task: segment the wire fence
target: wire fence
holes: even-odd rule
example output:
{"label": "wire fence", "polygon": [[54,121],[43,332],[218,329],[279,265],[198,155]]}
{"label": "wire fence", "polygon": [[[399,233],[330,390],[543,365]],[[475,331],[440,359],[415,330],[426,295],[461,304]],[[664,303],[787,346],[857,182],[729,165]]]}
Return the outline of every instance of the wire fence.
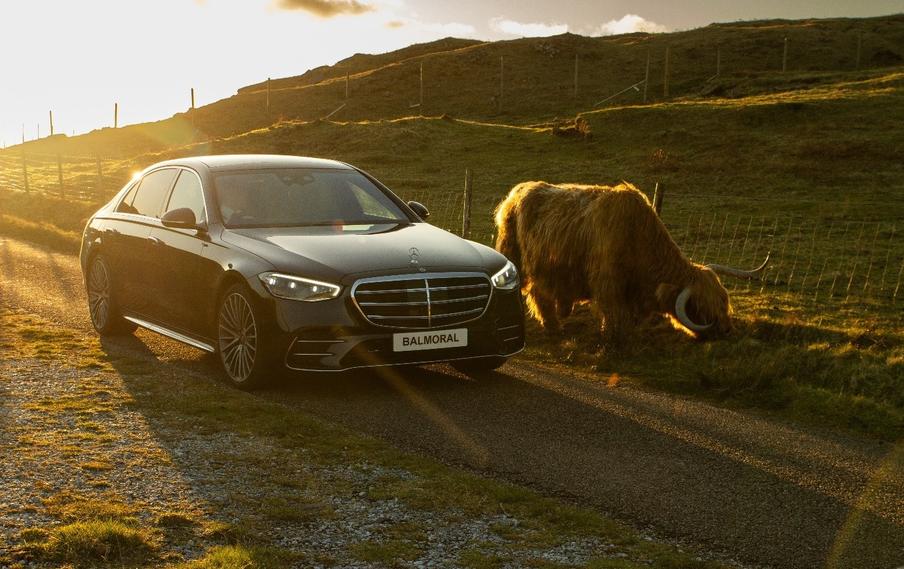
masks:
{"label": "wire fence", "polygon": [[105,202],[131,177],[130,173],[133,168],[130,160],[115,160],[96,157],[85,157],[35,154],[22,152],[17,156],[13,154],[0,154],[0,190],[10,190],[58,197],[62,199],[95,202]]}
{"label": "wire fence", "polygon": [[[662,217],[673,238],[691,260],[704,264],[715,263],[743,268],[755,268],[769,255],[769,262],[760,280],[741,282],[726,277],[726,285],[731,291],[787,293],[804,302],[817,303],[836,300],[882,306],[896,306],[904,300],[904,219],[870,220],[836,219],[825,221],[799,216],[764,216],[739,214],[727,204],[723,209],[707,207],[706,211],[668,211]],[[126,160],[22,154],[19,158],[0,155],[0,190],[24,192],[100,204],[108,200],[140,166]],[[492,204],[482,201],[472,220],[465,221],[467,193],[458,188],[399,192],[402,199],[423,202],[431,212],[429,220],[433,225],[460,235],[467,225],[467,238],[492,246],[495,240],[491,219]],[[698,196],[700,203],[713,203],[712,196]]]}
{"label": "wire fence", "polygon": [[[769,261],[758,280],[744,281],[724,276],[723,281],[729,291],[765,294],[781,293],[793,297],[803,306],[835,301],[883,310],[904,303],[904,220],[831,220],[824,222],[801,216],[772,216],[740,215],[732,211],[710,209],[701,213],[678,212],[663,219],[672,237],[689,259],[698,263],[727,265],[743,269],[757,268],[768,256]],[[461,235],[463,216],[463,194],[458,190],[442,194],[423,192],[402,196],[430,205],[430,221],[442,228]],[[467,235],[473,240],[492,246],[496,235],[490,230],[476,230]],[[489,216],[489,212],[481,211],[480,215]]]}
{"label": "wire fence", "polygon": [[848,302],[859,301],[897,304],[904,299],[902,280],[904,273],[904,239],[900,233],[904,225],[898,221],[836,220],[823,223],[802,217],[784,216],[749,216],[717,211],[688,216],[683,220],[664,220],[674,238],[690,259],[703,264],[713,263],[749,268],[757,267],[769,254],[769,262],[760,280],[743,282],[727,279],[730,289],[742,289],[749,292],[785,292],[813,302],[827,301],[833,299]]}

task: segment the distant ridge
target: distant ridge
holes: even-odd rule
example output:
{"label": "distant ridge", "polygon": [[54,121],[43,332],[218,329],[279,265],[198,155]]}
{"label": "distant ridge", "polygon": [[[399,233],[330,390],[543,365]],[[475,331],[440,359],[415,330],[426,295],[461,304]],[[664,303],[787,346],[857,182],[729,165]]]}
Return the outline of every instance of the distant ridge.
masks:
{"label": "distant ridge", "polygon": [[[317,67],[297,76],[275,79],[271,81],[271,87],[276,89],[316,84],[327,79],[342,77],[347,73],[353,74],[378,68],[386,65],[437,52],[450,51],[483,43],[483,41],[448,37],[436,41],[414,44],[398,50],[381,54],[363,54],[359,53],[342,60],[331,66],[327,65]],[[244,93],[258,91],[266,88],[266,81],[239,88],[238,93]]]}
{"label": "distant ridge", "polygon": [[[646,104],[668,101],[732,98],[808,89],[860,78],[885,69],[904,66],[904,14],[862,19],[765,20],[714,24],[692,30],[658,34],[638,33],[590,38],[569,33],[557,36],[488,42],[450,38],[410,46],[384,54],[357,54],[330,66],[321,66],[297,76],[272,79],[269,110],[265,81],[242,87],[234,96],[158,121],[113,129],[105,127],[77,137],[58,136],[25,143],[28,152],[87,156],[128,157],[238,135],[288,121],[379,121],[415,115],[442,116],[515,125],[542,123],[611,105],[628,106]],[[665,84],[665,52],[669,53],[668,88]],[[424,70],[423,105],[419,81],[421,63]],[[346,73],[350,76],[348,100],[345,87]],[[643,87],[649,57],[649,82]],[[782,72],[787,37],[786,72]],[[575,61],[578,65],[578,83],[575,89]]]}

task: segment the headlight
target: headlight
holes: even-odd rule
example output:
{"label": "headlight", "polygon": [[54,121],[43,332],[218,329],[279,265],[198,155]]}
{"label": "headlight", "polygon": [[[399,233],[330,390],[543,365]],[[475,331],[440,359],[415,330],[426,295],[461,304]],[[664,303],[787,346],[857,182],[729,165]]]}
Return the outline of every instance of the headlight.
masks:
{"label": "headlight", "polygon": [[306,301],[311,302],[325,300],[337,297],[342,289],[336,285],[308,279],[272,272],[267,272],[259,275],[260,280],[268,291],[274,296],[285,299]]}
{"label": "headlight", "polygon": [[508,290],[513,289],[518,286],[519,282],[518,273],[516,268],[513,263],[507,261],[506,265],[492,277],[493,284],[496,288]]}

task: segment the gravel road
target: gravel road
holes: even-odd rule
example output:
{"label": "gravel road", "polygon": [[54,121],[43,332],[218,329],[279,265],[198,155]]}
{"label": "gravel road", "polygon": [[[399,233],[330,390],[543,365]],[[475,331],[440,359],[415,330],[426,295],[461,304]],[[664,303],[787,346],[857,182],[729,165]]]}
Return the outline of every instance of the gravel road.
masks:
{"label": "gravel road", "polygon": [[[788,568],[862,568],[893,569],[904,566],[904,443],[898,445],[816,431],[673,396],[608,385],[607,378],[516,360],[503,367],[500,374],[478,381],[468,380],[442,366],[417,371],[346,374],[312,378],[291,377],[288,385],[259,395],[279,399],[304,411],[390,441],[397,445],[593,507],[654,533],[751,564]],[[60,323],[90,332],[76,257],[48,252],[15,240],[0,238],[0,304],[23,308]],[[184,366],[210,373],[210,361],[200,353],[141,330],[136,335],[161,366]]]}

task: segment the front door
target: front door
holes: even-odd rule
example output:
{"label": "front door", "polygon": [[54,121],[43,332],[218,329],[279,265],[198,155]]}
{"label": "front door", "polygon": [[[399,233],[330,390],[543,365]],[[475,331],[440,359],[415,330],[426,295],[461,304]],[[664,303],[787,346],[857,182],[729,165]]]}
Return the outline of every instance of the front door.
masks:
{"label": "front door", "polygon": [[163,227],[155,228],[151,234],[152,246],[160,250],[165,263],[160,265],[155,283],[155,310],[164,324],[181,332],[196,336],[203,336],[208,327],[204,321],[204,290],[201,283],[205,263],[211,263],[204,256],[203,251],[208,245],[209,240],[206,231],[207,219],[200,179],[194,171],[182,169],[165,206],[164,213],[185,207],[192,210],[201,229],[190,230]]}

